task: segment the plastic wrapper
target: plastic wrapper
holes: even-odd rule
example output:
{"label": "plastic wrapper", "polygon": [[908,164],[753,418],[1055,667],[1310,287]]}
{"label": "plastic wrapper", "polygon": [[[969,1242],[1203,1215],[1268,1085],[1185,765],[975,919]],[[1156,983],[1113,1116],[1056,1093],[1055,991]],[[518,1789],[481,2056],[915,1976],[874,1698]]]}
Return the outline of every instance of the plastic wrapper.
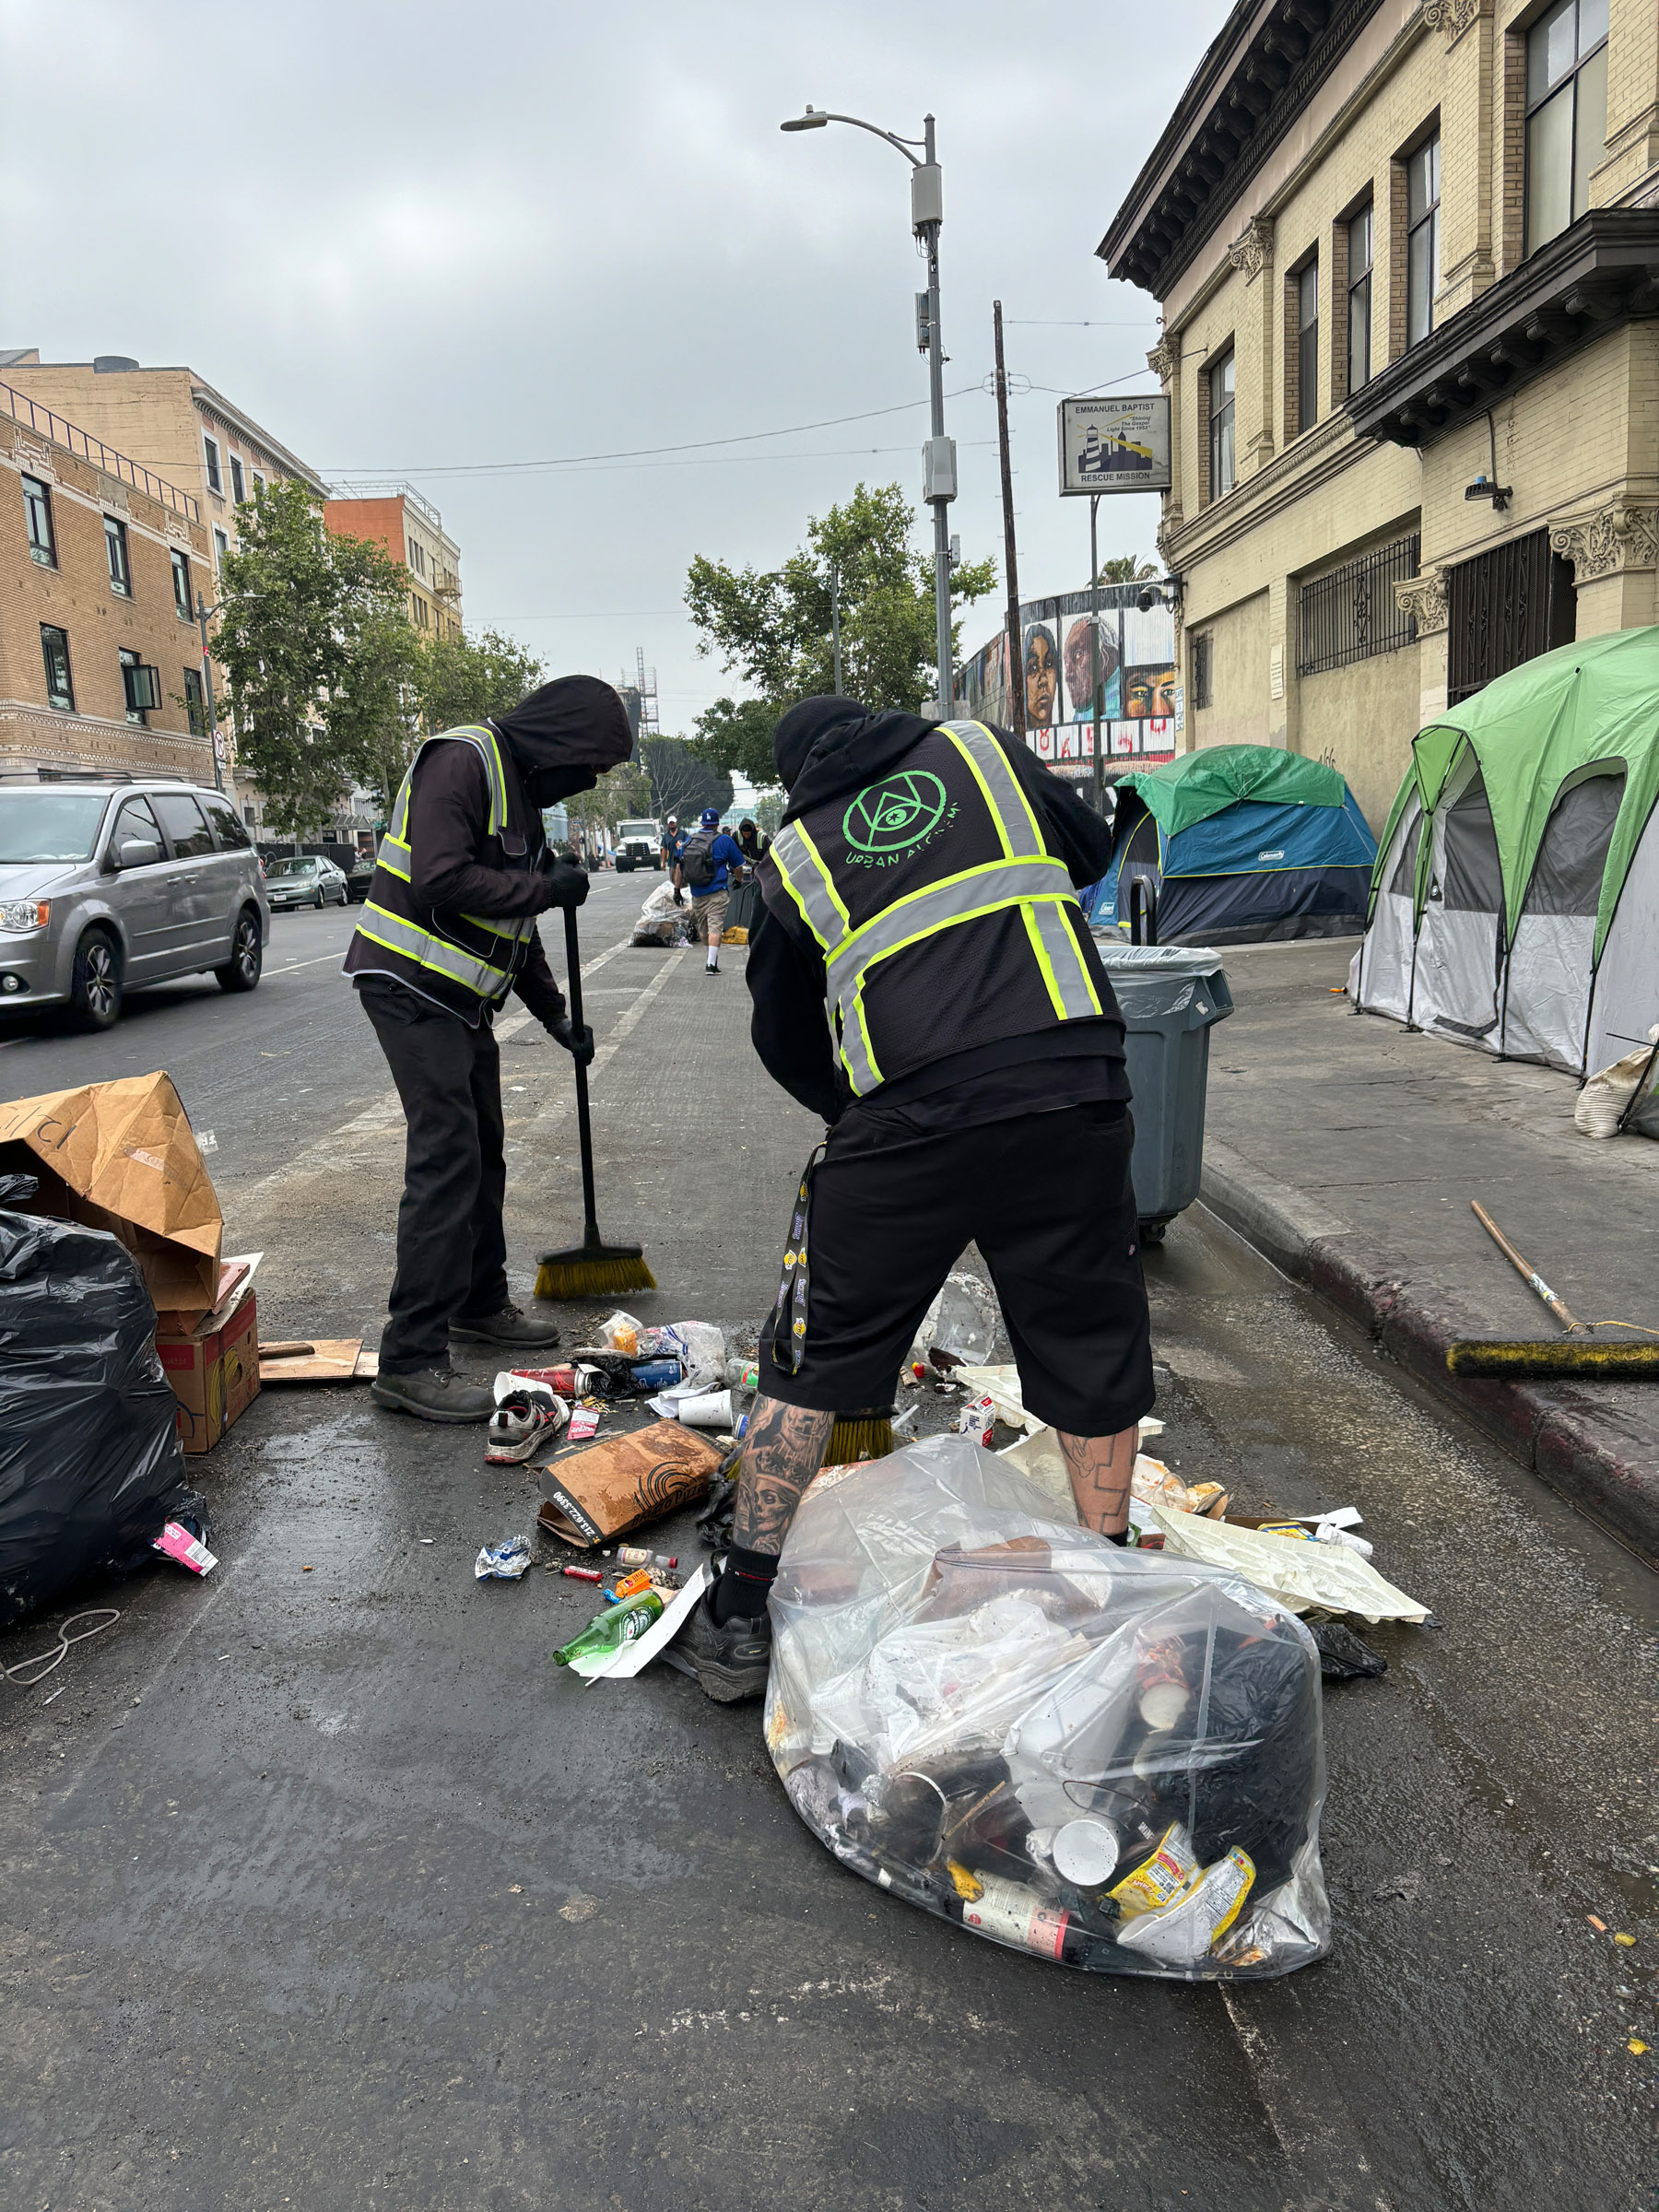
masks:
{"label": "plastic wrapper", "polygon": [[135,1259],[112,1235],[67,1221],[4,1210],[34,1194],[34,1178],[0,1176],[0,1628],[93,1571],[124,1571],[158,1561],[154,1545],[171,1521],[187,1522],[199,1502],[187,1486],[177,1429],[177,1400],[155,1354],[155,1310]]}
{"label": "plastic wrapper", "polygon": [[917,1333],[910,1357],[925,1362],[935,1349],[959,1363],[983,1364],[992,1361],[1000,1319],[994,1294],[982,1279],[964,1271],[950,1274],[931,1304]]}
{"label": "plastic wrapper", "polygon": [[1293,1612],[1231,1571],[1163,1553],[1128,1551],[1056,1516],[1025,1477],[965,1438],[947,1435],[814,1482],[793,1523],[771,1601],[775,1647],[766,1709],[766,1741],[795,1809],[841,1863],[906,1900],[993,1940],[1088,1971],[1188,1980],[1272,1977],[1311,1961],[1329,1948],[1329,1915],[1317,1848],[1324,1783],[1319,1654]]}

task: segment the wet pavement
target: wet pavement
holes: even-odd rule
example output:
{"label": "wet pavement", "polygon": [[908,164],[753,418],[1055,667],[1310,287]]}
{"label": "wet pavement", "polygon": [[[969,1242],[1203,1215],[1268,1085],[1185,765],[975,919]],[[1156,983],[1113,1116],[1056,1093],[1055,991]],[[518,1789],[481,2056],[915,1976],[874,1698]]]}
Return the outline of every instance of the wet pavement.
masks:
{"label": "wet pavement", "polygon": [[[204,1584],[169,1571],[75,1599],[124,1611],[34,1691],[0,1686],[0,1847],[6,2034],[0,2044],[0,2203],[25,2208],[500,2207],[1091,2206],[1337,2208],[1650,2206],[1652,2044],[1659,1826],[1652,1791],[1655,1610],[1648,1574],[1205,1215],[1191,1213],[1149,1258],[1166,1457],[1261,1510],[1358,1504],[1384,1573],[1431,1607],[1437,1627],[1367,1630],[1389,1674],[1328,1689],[1324,1864],[1335,1916],[1333,1957],[1285,1983],[1226,1990],[1093,1980],[999,1950],[900,1904],[840,1869],[797,1820],[770,1769],[754,1706],[719,1710],[672,1672],[582,1689],[547,1658],[593,1610],[584,1587],[536,1570],[518,1586],[474,1582],[478,1544],[531,1526],[536,1486],[522,1470],[485,1470],[477,1431],[422,1430],[349,1391],[265,1393],[200,1470],[213,1500],[220,1569]],[[347,917],[280,920],[271,981],[249,1001],[176,985],[100,1041],[31,1035],[0,1051],[6,1094],[164,1065],[215,1135],[229,1250],[261,1249],[265,1333],[372,1333],[389,1267],[399,1137],[371,1037],[333,971]],[[748,1054],[741,969],[706,983],[696,957],[617,951],[594,975],[604,1226],[644,1241],[663,1288],[635,1312],[750,1322],[770,1298],[779,1236],[812,1124],[772,1092]],[[568,1070],[554,1048],[523,1029],[502,1045],[512,1138],[514,1263],[575,1236]],[[618,943],[650,879],[602,883],[583,917],[596,953]],[[65,1606],[3,1640],[6,1663],[45,1645]],[[666,1525],[665,1547],[696,1556],[688,1518]]]}

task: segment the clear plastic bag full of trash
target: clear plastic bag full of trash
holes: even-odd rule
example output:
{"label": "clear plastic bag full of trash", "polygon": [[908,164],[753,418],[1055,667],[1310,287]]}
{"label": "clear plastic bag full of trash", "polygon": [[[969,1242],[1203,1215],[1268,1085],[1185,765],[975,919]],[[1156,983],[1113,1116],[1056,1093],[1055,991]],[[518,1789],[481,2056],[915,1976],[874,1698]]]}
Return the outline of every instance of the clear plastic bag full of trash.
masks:
{"label": "clear plastic bag full of trash", "polygon": [[1030,1482],[964,1437],[931,1438],[806,1495],[787,1539],[771,1606],[775,1641],[766,1713],[766,1742],[795,1808],[836,1857],[877,1885],[980,1936],[1089,1971],[1194,1980],[1277,1977],[1322,1955],[1329,1944],[1329,1912],[1319,1863],[1318,1824],[1325,1789],[1319,1651],[1294,1613],[1233,1572],[1172,1555],[1121,1549],[1074,1524],[1048,1518]]}

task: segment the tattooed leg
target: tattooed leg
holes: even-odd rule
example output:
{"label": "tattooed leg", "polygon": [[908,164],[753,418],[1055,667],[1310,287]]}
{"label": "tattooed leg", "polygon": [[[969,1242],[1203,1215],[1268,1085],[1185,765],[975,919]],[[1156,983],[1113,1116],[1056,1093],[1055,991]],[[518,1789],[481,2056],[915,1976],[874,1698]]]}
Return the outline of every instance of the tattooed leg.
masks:
{"label": "tattooed leg", "polygon": [[1101,1534],[1120,1535],[1127,1525],[1131,1478],[1139,1440],[1138,1424],[1112,1436],[1089,1438],[1057,1431],[1080,1520],[1084,1525]]}
{"label": "tattooed leg", "polygon": [[761,1394],[756,1399],[747,1433],[734,1517],[734,1542],[746,1550],[771,1554],[779,1552],[802,1495],[818,1471],[834,1418],[833,1414],[794,1406]]}

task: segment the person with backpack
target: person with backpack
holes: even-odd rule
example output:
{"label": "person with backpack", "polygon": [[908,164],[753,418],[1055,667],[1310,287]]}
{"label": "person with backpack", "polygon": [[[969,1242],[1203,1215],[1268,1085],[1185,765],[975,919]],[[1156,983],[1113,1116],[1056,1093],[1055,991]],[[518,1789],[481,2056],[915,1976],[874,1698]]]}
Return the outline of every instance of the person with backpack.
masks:
{"label": "person with backpack", "polygon": [[693,939],[700,937],[707,947],[705,974],[719,973],[718,958],[728,903],[728,888],[733,869],[741,872],[745,854],[735,841],[720,828],[719,812],[712,807],[702,810],[699,829],[684,841],[675,869],[674,879],[677,890],[683,888],[691,892],[691,925]]}

